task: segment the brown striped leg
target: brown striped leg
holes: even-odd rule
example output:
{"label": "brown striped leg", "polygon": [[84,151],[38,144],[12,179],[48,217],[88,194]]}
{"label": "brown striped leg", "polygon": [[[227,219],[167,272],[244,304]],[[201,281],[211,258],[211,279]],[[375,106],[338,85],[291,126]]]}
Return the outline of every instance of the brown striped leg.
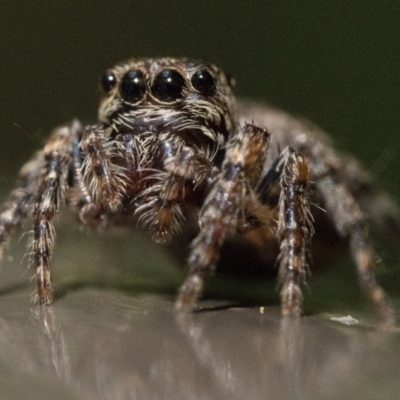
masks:
{"label": "brown striped leg", "polygon": [[338,232],[344,237],[349,237],[352,256],[356,264],[357,268],[360,285],[365,294],[371,302],[379,318],[379,327],[383,329],[390,329],[394,324],[394,311],[389,299],[384,291],[377,282],[374,271],[375,267],[374,257],[374,252],[368,241],[365,229],[365,222],[363,214],[353,196],[341,182],[336,179],[334,175],[328,174],[316,178],[316,184],[324,200],[324,205]]}
{"label": "brown striped leg", "polygon": [[68,176],[73,165],[73,150],[77,132],[73,123],[69,126],[63,126],[56,129],[51,136],[44,148],[44,155],[45,165],[42,172],[36,198],[35,208],[33,214],[34,234],[32,253],[33,263],[35,267],[37,287],[37,292],[36,301],[40,304],[50,304],[52,301],[52,288],[50,268],[50,260],[53,252],[55,236],[53,221],[53,217],[59,210],[60,206],[63,202],[67,188]]}
{"label": "brown striped leg", "polygon": [[[36,153],[29,162],[24,165],[19,172],[19,178],[16,186],[12,192],[10,197],[5,206],[5,210],[0,216],[0,261],[2,256],[3,247],[9,237],[13,232],[15,228],[22,224],[26,220],[28,213],[37,199],[37,193],[42,180],[42,175],[47,163],[45,159],[45,151],[41,150]],[[67,135],[75,139],[76,147],[78,142],[78,137],[81,132],[81,124],[77,121],[73,121],[68,125],[58,128],[53,135]],[[53,136],[49,142],[55,139]]]}
{"label": "brown striped leg", "polygon": [[139,220],[148,227],[155,241],[164,243],[171,239],[172,235],[178,231],[183,218],[181,209],[181,205],[185,198],[208,178],[211,172],[211,165],[207,156],[198,150],[188,147],[184,147],[178,154],[170,157],[165,160],[164,167],[166,172],[160,172],[160,183],[152,186],[144,192],[139,200],[140,204],[136,210]]}
{"label": "brown striped leg", "polygon": [[375,263],[374,262],[374,252],[367,240],[365,232],[361,224],[357,224],[352,227],[352,230],[350,236],[350,243],[352,255],[357,267],[360,285],[363,291],[374,307],[379,319],[379,328],[383,330],[390,330],[394,325],[395,320],[394,315],[394,311],[389,299],[384,291],[377,282],[374,272]]}
{"label": "brown striped leg", "polygon": [[206,199],[201,211],[200,220],[200,232],[191,245],[191,252],[189,258],[190,272],[180,291],[176,303],[176,309],[180,311],[188,311],[192,309],[202,289],[204,276],[214,269],[219,256],[219,249],[226,235],[230,231],[235,232],[239,214],[244,212],[243,202],[250,189],[249,181],[254,178],[254,174],[260,173],[262,164],[266,154],[269,140],[269,135],[267,131],[253,125],[247,124],[239,133],[229,148],[220,173],[217,178],[214,185]]}
{"label": "brown striped leg", "polygon": [[80,145],[85,154],[81,169],[85,186],[93,198],[93,203],[101,203],[103,207],[113,213],[118,211],[121,207],[123,198],[125,195],[127,182],[127,178],[124,168],[111,161],[117,157],[124,157],[124,155],[119,153],[117,149],[112,146],[116,145],[106,137],[103,130],[96,126],[86,128]]}
{"label": "brown striped leg", "polygon": [[23,166],[19,173],[19,178],[16,186],[13,190],[8,201],[5,203],[5,209],[0,216],[0,262],[3,254],[3,247],[9,237],[17,226],[21,225],[26,220],[27,214],[35,199],[34,193],[36,192],[38,184],[38,177],[45,163],[42,151],[36,153],[34,157],[27,163]]}
{"label": "brown striped leg", "polygon": [[358,205],[361,211],[365,214],[365,218],[369,220],[378,229],[380,234],[386,238],[397,249],[400,238],[400,209],[386,193],[379,190],[376,184],[368,172],[354,158],[336,154],[328,153],[329,157],[324,154],[316,156],[325,161],[320,164],[322,174],[331,171],[337,178],[347,189],[354,198]]}
{"label": "brown striped leg", "polygon": [[280,183],[281,189],[279,204],[279,215],[277,236],[280,243],[279,268],[279,280],[282,286],[281,291],[282,311],[283,315],[300,316],[301,312],[302,296],[300,285],[304,282],[307,268],[307,253],[313,232],[313,228],[309,216],[309,212],[307,199],[305,191],[309,180],[309,173],[307,164],[303,156],[299,154],[289,146],[282,153],[278,167],[281,171]]}

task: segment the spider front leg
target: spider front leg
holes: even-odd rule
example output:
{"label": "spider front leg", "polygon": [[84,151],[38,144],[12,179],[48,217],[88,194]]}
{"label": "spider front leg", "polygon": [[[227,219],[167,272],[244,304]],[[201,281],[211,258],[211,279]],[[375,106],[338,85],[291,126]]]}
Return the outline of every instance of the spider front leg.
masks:
{"label": "spider front leg", "polygon": [[11,194],[10,199],[6,204],[6,209],[0,216],[0,260],[3,245],[14,230],[25,221],[29,212],[33,207],[34,229],[33,233],[32,260],[36,270],[36,277],[38,288],[38,299],[40,303],[51,303],[51,280],[49,266],[49,262],[54,244],[54,237],[53,226],[51,221],[54,214],[58,211],[60,203],[63,199],[67,183],[68,173],[73,169],[71,153],[78,145],[78,138],[82,130],[80,123],[76,120],[68,124],[55,129],[43,150],[37,152],[32,159],[21,168],[17,185]]}
{"label": "spider front leg", "polygon": [[36,301],[40,304],[51,304],[52,300],[52,284],[50,266],[50,262],[54,247],[55,236],[53,220],[54,215],[59,211],[60,206],[64,201],[68,185],[69,176],[74,167],[74,149],[78,144],[78,137],[81,133],[81,127],[79,123],[75,121],[72,124],[60,127],[55,130],[46,144],[44,148],[43,153],[45,164],[39,176],[39,183],[36,195],[36,202],[33,214],[33,236],[32,257],[36,275],[37,290]]}
{"label": "spider front leg", "polygon": [[239,133],[229,148],[220,173],[217,178],[213,187],[208,195],[200,212],[200,232],[191,245],[191,252],[188,260],[190,268],[189,275],[179,291],[176,307],[177,311],[187,311],[192,309],[202,289],[204,276],[214,269],[219,256],[219,249],[228,232],[236,230],[239,214],[243,212],[245,200],[251,189],[250,182],[254,180],[255,176],[260,174],[263,161],[266,154],[269,141],[269,135],[267,131],[253,125],[247,124]]}
{"label": "spider front leg", "polygon": [[116,144],[115,140],[111,140],[106,136],[102,127],[96,126],[90,126],[85,129],[80,145],[85,155],[81,168],[82,178],[86,193],[87,202],[87,206],[83,206],[80,216],[85,222],[85,212],[89,217],[92,213],[94,208],[100,211],[101,208],[114,213],[118,212],[122,206],[122,201],[126,194],[126,187],[129,182],[124,167],[117,163],[113,162],[114,159],[127,157],[127,154],[123,154]]}
{"label": "spider front leg", "polygon": [[169,157],[164,162],[164,170],[157,174],[151,176],[150,179],[160,180],[159,182],[151,186],[142,193],[136,213],[140,215],[139,220],[145,225],[147,225],[154,240],[160,243],[168,242],[174,233],[178,232],[183,217],[181,206],[187,196],[194,190],[204,183],[211,173],[211,164],[209,158],[203,152],[198,149],[189,147],[183,147],[177,154]]}
{"label": "spider front leg", "polygon": [[280,243],[279,268],[279,279],[281,286],[282,315],[300,316],[302,300],[301,284],[304,283],[307,267],[307,253],[314,230],[310,219],[309,208],[306,193],[306,188],[309,181],[309,172],[306,160],[292,148],[288,147],[282,152],[276,167],[280,175],[279,181],[281,189],[279,203],[279,211],[277,237]]}

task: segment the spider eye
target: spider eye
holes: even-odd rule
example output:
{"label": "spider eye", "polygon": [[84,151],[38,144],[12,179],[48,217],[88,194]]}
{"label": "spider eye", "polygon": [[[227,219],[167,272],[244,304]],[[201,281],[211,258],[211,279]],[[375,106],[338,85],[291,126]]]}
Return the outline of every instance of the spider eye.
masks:
{"label": "spider eye", "polygon": [[191,79],[191,82],[193,86],[196,90],[202,94],[209,95],[210,95],[214,94],[215,90],[215,84],[213,76],[206,70],[197,70],[193,75]]}
{"label": "spider eye", "polygon": [[132,103],[136,103],[140,101],[143,97],[145,93],[146,89],[146,84],[144,75],[142,71],[138,70],[133,70],[126,73],[123,77],[120,83],[120,93],[123,99],[128,102]]}
{"label": "spider eye", "polygon": [[181,74],[175,70],[171,69],[166,69],[159,73],[156,77],[153,83],[152,88],[152,92],[155,97],[160,100],[164,102],[173,102],[183,97],[182,92],[183,88],[185,84],[185,81]]}
{"label": "spider eye", "polygon": [[105,72],[101,80],[101,85],[102,89],[105,93],[109,93],[116,85],[117,84],[117,80],[113,72],[109,71]]}

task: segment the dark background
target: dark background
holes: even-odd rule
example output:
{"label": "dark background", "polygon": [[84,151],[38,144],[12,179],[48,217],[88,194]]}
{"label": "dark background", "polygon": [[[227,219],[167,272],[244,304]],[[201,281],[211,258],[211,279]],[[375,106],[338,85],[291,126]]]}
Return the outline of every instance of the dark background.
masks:
{"label": "dark background", "polygon": [[[396,198],[400,198],[399,162],[400,56],[400,6],[400,2],[353,0],[349,2],[284,1],[72,1],[34,2],[16,0],[0,2],[0,136],[0,200],[5,198],[13,183],[19,167],[37,149],[55,126],[77,116],[86,124],[96,121],[98,97],[98,80],[104,70],[117,62],[130,57],[155,56],[184,56],[202,58],[217,64],[236,78],[238,95],[267,101],[296,115],[301,115],[313,120],[333,136],[340,147],[355,154],[373,171],[380,185]],[[390,270],[396,272],[400,267],[397,255],[387,262]],[[380,253],[387,257],[385,245],[378,245]]]}
{"label": "dark background", "polygon": [[[302,115],[316,122],[333,135],[340,146],[356,154],[378,175],[382,185],[396,195],[400,194],[400,183],[396,182],[399,151],[400,67],[400,3],[396,1],[369,1],[353,0],[349,2],[285,1],[104,1],[33,2],[17,0],[1,2],[0,9],[0,114],[1,128],[0,167],[3,174],[14,171],[57,124],[77,116],[85,122],[96,121],[97,79],[104,69],[127,57],[154,56],[186,56],[202,58],[220,65],[237,79],[237,95],[262,99],[296,114]],[[1,184],[8,186],[2,175]]]}

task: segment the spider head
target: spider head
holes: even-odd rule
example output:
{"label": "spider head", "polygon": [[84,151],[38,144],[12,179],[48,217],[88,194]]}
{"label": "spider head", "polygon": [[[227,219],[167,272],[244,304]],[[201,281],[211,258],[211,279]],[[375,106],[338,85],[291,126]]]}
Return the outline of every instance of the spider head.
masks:
{"label": "spider head", "polygon": [[218,147],[224,146],[235,126],[235,106],[229,80],[218,68],[213,65],[200,61],[181,58],[175,59],[170,58],[150,59],[132,59],[117,65],[104,73],[101,84],[103,94],[99,111],[99,121],[109,128],[110,135],[117,135],[121,133],[132,133],[136,135],[169,135],[175,139],[180,138],[183,143],[200,145],[204,142],[210,142]]}

